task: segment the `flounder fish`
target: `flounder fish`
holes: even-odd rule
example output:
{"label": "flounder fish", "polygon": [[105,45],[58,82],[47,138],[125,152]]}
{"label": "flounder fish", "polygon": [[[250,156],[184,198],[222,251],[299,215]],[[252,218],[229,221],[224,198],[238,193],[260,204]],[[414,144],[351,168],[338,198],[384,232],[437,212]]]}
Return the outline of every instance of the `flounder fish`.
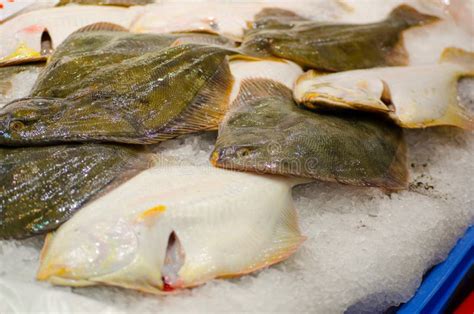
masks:
{"label": "flounder fish", "polygon": [[44,44],[45,44],[44,33],[48,34],[51,50],[58,46],[72,33],[80,28],[94,23],[103,22],[115,23],[127,29],[131,27],[132,23],[137,17],[141,13],[139,8],[126,8],[95,6],[77,6],[71,7],[67,7],[51,8],[36,10],[19,15],[0,24],[0,66],[4,65],[8,65],[14,62],[16,64],[38,60],[44,60],[46,56]]}
{"label": "flounder fish", "polygon": [[297,250],[304,238],[300,233],[291,194],[292,181],[281,177],[264,176],[228,171],[211,167],[183,166],[159,166],[141,173],[116,189],[86,206],[55,232],[48,236],[41,254],[41,262],[36,279],[48,281],[54,284],[72,286],[113,285],[153,293],[159,293],[199,285],[214,278],[231,277],[246,274],[284,260]]}
{"label": "flounder fish", "polygon": [[469,53],[456,49],[449,49],[444,52],[441,64],[409,67],[392,67],[357,70],[326,75],[311,71],[299,78],[294,93],[295,100],[311,109],[332,107],[337,108],[347,108],[368,111],[378,111],[388,113],[401,127],[414,128],[443,125],[450,125],[472,130],[474,129],[474,118],[459,102],[457,95],[457,85],[458,79],[464,76],[474,76],[474,53]]}
{"label": "flounder fish", "polygon": [[247,80],[242,83],[241,92],[220,127],[215,149],[211,156],[211,163],[215,166],[234,170],[304,177],[361,186],[373,186],[391,190],[406,189],[407,183],[406,148],[402,132],[399,127],[379,116],[359,114],[354,111],[347,113],[314,113],[297,107],[293,100],[291,90],[281,84],[268,80]]}
{"label": "flounder fish", "polygon": [[24,238],[45,233],[55,229],[73,215],[84,204],[100,192],[121,180],[128,178],[137,172],[151,166],[151,160],[146,153],[139,150],[120,146],[87,144],[81,145],[17,148],[0,148],[0,239],[11,238]]}
{"label": "flounder fish", "polygon": [[234,51],[215,46],[185,44],[127,59],[122,62],[101,67],[93,74],[75,83],[76,89],[65,98],[48,95],[48,97],[32,97],[13,101],[0,110],[0,145],[25,145],[82,141],[109,141],[140,144],[147,143],[155,143],[185,134],[201,131],[216,129],[227,109],[233,81],[228,64],[229,55],[236,55]]}
{"label": "flounder fish", "polygon": [[[259,56],[275,56],[293,61],[304,67],[330,71],[340,71],[381,66],[407,65],[408,59],[402,41],[402,32],[412,27],[425,25],[439,20],[437,17],[423,14],[406,5],[401,5],[392,11],[388,18],[380,22],[368,24],[341,24],[298,21],[284,27],[280,24],[260,27],[250,30],[246,34],[241,48],[244,53]],[[258,19],[255,23],[259,24]]]}
{"label": "flounder fish", "polygon": [[32,91],[31,96],[38,97],[58,97],[63,98],[72,94],[82,87],[82,81],[91,75],[95,75],[101,67],[119,63],[125,60],[147,53],[154,52],[173,46],[190,43],[209,44],[230,47],[235,47],[235,42],[218,35],[201,32],[195,32],[168,34],[132,34],[121,26],[109,23],[96,23],[80,29],[72,34],[59,46],[51,57],[46,68],[38,79]]}

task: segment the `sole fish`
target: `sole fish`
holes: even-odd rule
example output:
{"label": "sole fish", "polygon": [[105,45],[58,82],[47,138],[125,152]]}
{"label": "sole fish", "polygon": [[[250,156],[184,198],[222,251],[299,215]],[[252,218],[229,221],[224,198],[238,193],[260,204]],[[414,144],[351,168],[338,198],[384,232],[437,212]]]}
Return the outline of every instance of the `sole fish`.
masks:
{"label": "sole fish", "polygon": [[437,17],[423,14],[408,6],[402,5],[393,10],[387,18],[380,22],[368,24],[340,24],[297,21],[282,28],[281,24],[274,26],[258,28],[248,31],[244,37],[241,49],[245,53],[258,56],[275,56],[293,61],[304,67],[328,71],[340,71],[381,66],[403,65],[408,63],[407,53],[403,45],[402,32],[412,27],[425,25],[439,20]]}
{"label": "sole fish", "polygon": [[107,188],[113,183],[124,179],[147,167],[151,164],[150,157],[139,150],[120,146],[106,145],[90,145],[81,145],[19,148],[0,148],[0,239],[11,238],[23,238],[46,233],[55,229],[72,216],[81,206]]}
{"label": "sole fish", "polygon": [[[12,60],[17,64],[21,62],[29,62],[39,57],[44,49],[42,46],[42,37],[45,31],[49,34],[52,48],[59,46],[70,34],[84,26],[100,22],[105,22],[114,23],[128,29],[136,18],[141,13],[139,8],[124,8],[93,6],[67,7],[40,9],[19,15],[0,24],[0,66],[11,64]],[[28,53],[19,54],[22,51],[27,51]]]}
{"label": "sole fish", "polygon": [[352,111],[348,114],[338,113],[314,113],[297,107],[293,100],[291,90],[281,84],[268,80],[247,80],[242,83],[241,92],[220,127],[216,146],[211,158],[211,163],[218,167],[235,170],[303,177],[361,186],[373,186],[391,190],[398,190],[407,188],[406,148],[401,129],[383,117],[360,114]]}
{"label": "sole fish", "polygon": [[160,50],[125,60],[119,63],[100,67],[95,73],[76,83],[75,91],[65,98],[39,97],[32,97],[12,102],[0,110],[0,144],[9,145],[23,145],[83,141],[108,141],[139,144],[148,143],[155,143],[185,134],[216,129],[227,109],[233,82],[228,63],[229,56],[237,53],[220,47],[187,44]]}
{"label": "sole fish", "polygon": [[474,118],[459,102],[457,95],[457,83],[460,78],[466,76],[474,76],[474,54],[455,49],[447,49],[443,55],[444,62],[436,65],[430,65],[407,67],[390,67],[351,71],[326,75],[311,71],[302,76],[298,81],[294,93],[295,100],[311,109],[325,108],[330,107],[346,109],[346,108],[367,111],[380,111],[389,114],[400,126],[408,128],[418,128],[443,125],[449,125],[472,130],[474,129]]}
{"label": "sole fish", "polygon": [[153,293],[169,292],[178,289],[196,286],[214,278],[223,278],[243,275],[271,265],[287,258],[300,246],[304,239],[300,233],[291,194],[292,181],[281,177],[262,176],[223,170],[210,167],[180,166],[160,166],[143,172],[103,197],[86,206],[56,232],[49,235],[41,253],[41,264],[36,278],[60,285],[76,286],[113,285]]}

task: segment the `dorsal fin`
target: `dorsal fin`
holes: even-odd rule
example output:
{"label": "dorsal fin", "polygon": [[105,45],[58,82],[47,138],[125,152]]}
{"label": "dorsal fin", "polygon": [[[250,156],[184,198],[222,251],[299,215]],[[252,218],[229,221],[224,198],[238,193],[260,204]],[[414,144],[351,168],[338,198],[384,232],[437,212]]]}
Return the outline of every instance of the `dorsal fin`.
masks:
{"label": "dorsal fin", "polygon": [[292,92],[289,88],[282,84],[273,80],[267,79],[243,79],[238,96],[232,105],[233,108],[237,108],[251,101],[256,99],[274,97],[288,99],[292,99]]}
{"label": "dorsal fin", "polygon": [[104,31],[121,32],[128,32],[128,29],[117,24],[106,22],[100,22],[92,24],[91,24],[78,29],[72,34],[75,34],[87,32]]}

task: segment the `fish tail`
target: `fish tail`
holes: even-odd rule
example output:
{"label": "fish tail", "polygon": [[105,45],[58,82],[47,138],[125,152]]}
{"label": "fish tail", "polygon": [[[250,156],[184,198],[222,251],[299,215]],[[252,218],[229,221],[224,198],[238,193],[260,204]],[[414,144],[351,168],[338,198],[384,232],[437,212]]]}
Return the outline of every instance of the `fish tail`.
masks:
{"label": "fish tail", "polygon": [[406,28],[416,26],[420,26],[428,24],[433,23],[439,20],[439,18],[435,16],[424,14],[418,11],[412,7],[404,4],[399,6],[392,10],[389,16],[389,20],[394,20],[402,24]]}

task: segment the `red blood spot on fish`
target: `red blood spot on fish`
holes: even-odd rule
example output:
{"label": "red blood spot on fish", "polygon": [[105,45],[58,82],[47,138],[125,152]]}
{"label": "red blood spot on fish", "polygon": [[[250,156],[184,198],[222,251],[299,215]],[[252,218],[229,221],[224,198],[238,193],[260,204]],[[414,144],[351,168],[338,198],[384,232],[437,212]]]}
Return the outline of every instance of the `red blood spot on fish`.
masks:
{"label": "red blood spot on fish", "polygon": [[13,3],[15,1],[13,0],[7,0],[7,2]]}
{"label": "red blood spot on fish", "polygon": [[37,25],[31,25],[21,30],[24,32],[29,33],[37,33],[44,32],[42,31],[46,28],[43,26],[39,25],[35,24]]}
{"label": "red blood spot on fish", "polygon": [[174,291],[175,289],[169,282],[168,284],[168,279],[167,281],[166,277],[162,277],[163,285],[163,291],[168,292]]}
{"label": "red blood spot on fish", "polygon": [[1,2],[0,4],[0,9],[3,9],[4,7],[4,6]]}

